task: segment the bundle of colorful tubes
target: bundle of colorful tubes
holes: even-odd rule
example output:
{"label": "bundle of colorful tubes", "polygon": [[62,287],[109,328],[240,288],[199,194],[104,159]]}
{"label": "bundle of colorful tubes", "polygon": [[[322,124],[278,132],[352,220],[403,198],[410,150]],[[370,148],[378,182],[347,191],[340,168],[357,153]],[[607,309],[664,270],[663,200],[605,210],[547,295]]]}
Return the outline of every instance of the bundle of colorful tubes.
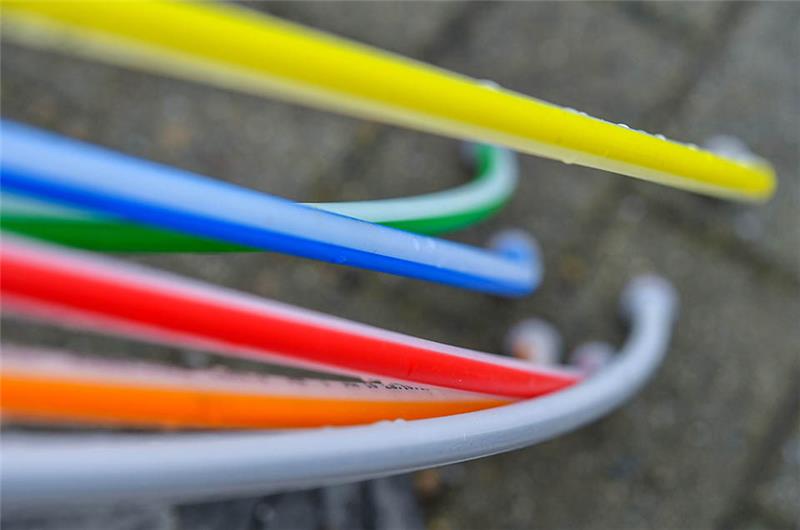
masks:
{"label": "bundle of colorful tubes", "polygon": [[[676,297],[662,278],[635,279],[622,297],[632,334],[615,356],[607,346],[586,350],[580,366],[559,366],[550,359],[547,334],[540,324],[523,326],[510,335],[516,358],[478,352],[383,330],[129,264],[90,252],[277,252],[508,297],[529,296],[543,279],[535,239],[520,231],[502,232],[484,250],[432,237],[486,220],[512,197],[518,177],[514,150],[571,162],[725,198],[756,201],[768,198],[775,184],[771,168],[762,160],[735,160],[616,125],[380,51],[298,27],[240,7],[158,0],[140,3],[15,2],[4,5],[3,35],[24,45],[48,48],[134,69],[302,103],[467,140],[475,167],[475,180],[454,189],[412,197],[356,202],[299,204],[205,176],[154,163],[9,120],[0,122],[3,242],[0,257],[3,313],[39,325],[53,325],[240,359],[265,370],[176,368],[139,359],[114,359],[34,345],[3,343],[0,383],[2,421],[16,425],[61,424],[146,429],[144,433],[81,438],[19,430],[4,435],[2,485],[5,505],[24,507],[102,499],[117,500],[158,495],[183,499],[206,497],[218,491],[243,493],[369,477],[491,454],[552,438],[597,418],[631,397],[655,370],[667,347]],[[209,433],[165,433],[162,429],[213,430]],[[159,475],[157,490],[141,486]],[[127,473],[136,481],[112,480]]]}

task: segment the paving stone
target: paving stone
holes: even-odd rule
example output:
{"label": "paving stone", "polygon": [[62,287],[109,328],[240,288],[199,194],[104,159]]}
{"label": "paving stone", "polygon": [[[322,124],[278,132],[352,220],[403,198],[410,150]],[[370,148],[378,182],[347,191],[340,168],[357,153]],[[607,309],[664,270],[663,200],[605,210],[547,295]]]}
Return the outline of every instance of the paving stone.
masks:
{"label": "paving stone", "polygon": [[324,515],[324,529],[329,530],[362,530],[367,528],[368,508],[363,493],[366,486],[360,483],[354,483],[323,488],[321,491]]}
{"label": "paving stone", "polygon": [[688,2],[684,1],[670,2],[628,2],[615,2],[614,7],[620,9],[649,30],[658,32],[671,38],[684,41],[693,41],[700,40],[709,33],[716,31],[724,17],[724,11],[730,6],[722,2]]}
{"label": "paving stone", "polygon": [[442,28],[466,9],[463,2],[410,2],[391,0],[378,3],[370,2],[335,2],[310,0],[301,2],[285,1],[246,3],[248,7],[264,11],[285,19],[389,51],[423,59],[422,52],[441,36]]}
{"label": "paving stone", "polygon": [[258,499],[218,502],[182,506],[178,508],[178,528],[211,530],[228,529],[318,530],[356,530],[368,528],[378,530],[412,530],[424,528],[422,513],[414,493],[410,476],[403,475],[359,483],[339,485],[316,490],[282,493]]}
{"label": "paving stone", "polygon": [[6,530],[158,530],[176,530],[175,520],[170,507],[154,505],[136,505],[134,506],[120,506],[102,507],[80,510],[46,513],[23,517],[3,518],[2,527]]}
{"label": "paving stone", "polygon": [[729,256],[670,227],[668,222],[651,218],[646,211],[635,217],[621,216],[601,243],[601,252],[595,259],[596,270],[584,291],[562,302],[562,308],[578,325],[581,338],[611,337],[614,303],[624,282],[636,273],[648,271],[662,273],[674,282],[681,296],[681,310],[669,356],[653,382],[626,407],[597,424],[541,446],[466,464],[465,480],[432,516],[434,521],[447,521],[452,528],[527,528],[531,520],[543,528],[710,528],[725,509],[743,473],[748,456],[766,429],[771,413],[788,389],[785,376],[798,367],[800,300],[795,286],[766,283],[752,269],[729,260]]}
{"label": "paving stone", "polygon": [[780,450],[778,471],[764,483],[760,485],[756,493],[756,500],[761,506],[763,510],[790,524],[800,525],[800,429],[795,429],[794,434],[783,445]]}
{"label": "paving stone", "polygon": [[411,480],[408,475],[402,475],[374,480],[369,483],[369,496],[374,508],[374,519],[372,527],[378,530],[422,530],[424,526],[421,512],[413,490]]}
{"label": "paving stone", "polygon": [[[800,453],[800,424],[795,416],[794,420],[795,426],[793,432],[776,450],[774,454],[765,454],[766,477],[761,478],[739,508],[740,515],[735,529],[764,528],[773,529],[796,529],[800,524]],[[785,421],[793,421],[788,418],[781,418]]]}
{"label": "paving stone", "polygon": [[[466,36],[464,45],[455,48],[440,61],[441,66],[564,106],[572,107],[604,119],[635,125],[635,120],[656,94],[662,94],[669,90],[670,82],[679,76],[686,59],[680,46],[669,42],[636,24],[618,11],[599,4],[521,3],[510,2],[500,4],[486,14]],[[621,97],[621,87],[638,87]]]}
{"label": "paving stone", "polygon": [[242,499],[233,501],[213,502],[180,506],[175,508],[178,529],[207,530],[251,530],[253,519],[260,499]]}
{"label": "paving stone", "polygon": [[697,230],[703,230],[718,237],[732,239],[732,244],[754,249],[770,261],[800,278],[800,150],[797,133],[800,129],[800,77],[797,73],[796,57],[800,44],[800,5],[792,3],[769,3],[756,6],[733,34],[730,46],[715,64],[709,66],[698,85],[671,123],[663,132],[677,139],[701,144],[712,136],[722,134],[735,136],[743,141],[756,153],[775,165],[779,181],[776,196],[766,206],[752,207],[719,202],[660,187],[637,185],[637,189],[648,196],[668,204],[681,216],[694,222]]}
{"label": "paving stone", "polygon": [[250,528],[261,530],[315,530],[320,527],[322,517],[319,490],[314,490],[274,495],[262,499],[256,506],[253,519]]}

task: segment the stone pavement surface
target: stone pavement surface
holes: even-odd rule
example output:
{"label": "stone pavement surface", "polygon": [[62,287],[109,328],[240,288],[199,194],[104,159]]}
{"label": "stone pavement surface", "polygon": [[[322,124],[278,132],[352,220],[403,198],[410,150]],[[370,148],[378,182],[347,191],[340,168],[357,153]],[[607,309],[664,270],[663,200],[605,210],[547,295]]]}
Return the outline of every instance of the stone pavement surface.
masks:
{"label": "stone pavement surface", "polygon": [[[681,293],[682,309],[670,354],[653,382],[626,406],[596,424],[540,446],[415,475],[397,478],[299,493],[188,506],[100,507],[88,512],[7,521],[8,528],[302,529],[399,528],[461,529],[572,528],[629,529],[795,529],[800,527],[800,227],[800,3],[363,3],[258,3],[250,6],[635,127],[700,144],[715,134],[734,134],[775,164],[780,180],[778,195],[764,207],[728,204],[605,173],[530,157],[521,157],[522,183],[512,203],[497,218],[453,238],[478,245],[501,226],[529,229],[542,243],[548,274],[542,290],[529,298],[511,301],[398,278],[273,255],[137,256],[136,260],[231,287],[372,324],[484,350],[496,351],[509,324],[531,315],[546,317],[561,329],[569,347],[590,339],[620,340],[613,309],[621,286],[634,274],[650,270],[669,277]],[[444,188],[464,181],[456,141],[31,50],[4,43],[2,51],[2,114],[9,117],[142,156],[293,198],[328,200],[389,196]],[[3,333],[24,335],[17,323],[7,322]],[[94,338],[78,338],[81,346],[99,348]],[[58,333],[48,336],[53,343],[68,340]]]}

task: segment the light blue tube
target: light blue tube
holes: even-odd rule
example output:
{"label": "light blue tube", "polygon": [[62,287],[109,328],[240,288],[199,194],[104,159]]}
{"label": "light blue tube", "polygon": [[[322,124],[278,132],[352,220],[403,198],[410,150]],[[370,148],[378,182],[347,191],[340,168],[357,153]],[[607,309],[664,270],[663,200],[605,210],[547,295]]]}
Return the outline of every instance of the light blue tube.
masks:
{"label": "light blue tube", "polygon": [[530,293],[540,282],[541,268],[536,247],[525,237],[504,237],[490,251],[414,234],[323,211],[185,171],[136,158],[3,119],[0,145],[3,154],[0,172],[3,190],[68,206],[74,206],[153,226],[278,252],[431,281],[507,296],[520,296]]}

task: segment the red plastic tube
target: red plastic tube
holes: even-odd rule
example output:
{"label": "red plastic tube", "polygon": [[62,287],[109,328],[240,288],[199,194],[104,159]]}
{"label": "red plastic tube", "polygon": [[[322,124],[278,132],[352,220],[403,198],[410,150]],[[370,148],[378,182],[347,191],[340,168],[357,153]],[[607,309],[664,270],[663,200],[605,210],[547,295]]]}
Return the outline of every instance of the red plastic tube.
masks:
{"label": "red plastic tube", "polygon": [[370,374],[443,387],[517,398],[533,397],[556,391],[576,383],[580,377],[572,371],[546,369],[510,359],[440,344],[362,325],[165,274],[129,266],[123,263],[21,242],[7,237],[0,252],[1,282],[4,309],[75,322],[105,332],[121,333],[159,342],[167,338],[197,345],[218,347],[230,353],[271,360],[281,359],[355,373]]}

